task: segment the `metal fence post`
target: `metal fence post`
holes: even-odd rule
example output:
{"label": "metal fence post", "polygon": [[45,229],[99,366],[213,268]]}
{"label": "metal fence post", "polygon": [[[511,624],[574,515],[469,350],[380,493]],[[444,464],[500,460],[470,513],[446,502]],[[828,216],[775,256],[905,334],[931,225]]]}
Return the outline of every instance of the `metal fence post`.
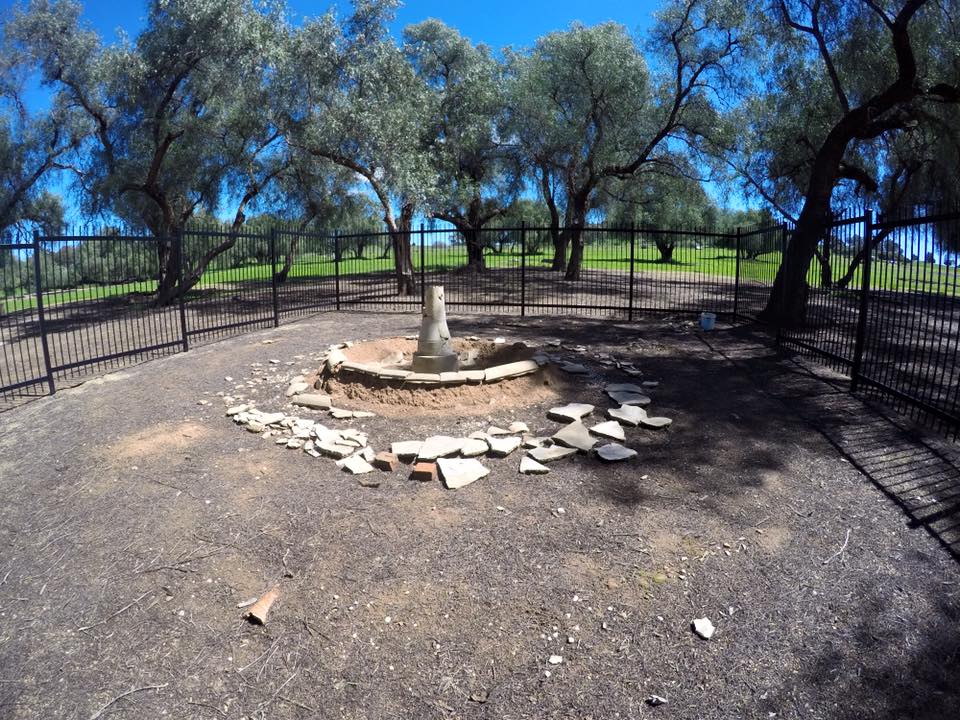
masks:
{"label": "metal fence post", "polygon": [[36,302],[41,343],[48,388],[50,395],[55,394],[56,390],[50,354],[43,301],[40,254],[41,249],[39,232],[34,232],[33,241],[34,280],[36,295]]}
{"label": "metal fence post", "polygon": [[271,259],[271,285],[273,312],[274,327],[279,327],[279,299],[277,271],[277,233],[275,227],[271,227],[269,235],[269,240]]}
{"label": "metal fence post", "polygon": [[[781,263],[779,273],[786,273],[788,241],[788,226],[785,221],[781,225]],[[776,328],[776,343],[779,348],[782,341],[783,323],[777,321]],[[781,308],[785,303],[785,282],[781,282],[780,292],[781,294]],[[774,289],[776,286],[776,274],[774,277]]]}
{"label": "metal fence post", "polygon": [[425,244],[424,223],[421,221],[419,229],[420,249],[420,285],[421,307],[422,308],[425,302]]}
{"label": "metal fence post", "polygon": [[334,258],[335,280],[335,307],[337,311],[341,311],[341,294],[340,271],[341,243],[340,244],[339,230],[334,230]]}
{"label": "metal fence post", "polygon": [[865,211],[864,217],[863,248],[863,262],[861,266],[861,288],[854,354],[853,362],[851,370],[851,392],[855,392],[859,387],[862,369],[863,353],[865,344],[869,296],[871,283],[871,279],[873,224],[873,209],[868,207]]}
{"label": "metal fence post", "polygon": [[527,253],[526,244],[526,225],[525,220],[522,220],[520,229],[521,253],[521,317],[526,316],[526,257]]}
{"label": "metal fence post", "polygon": [[632,321],[634,316],[635,294],[635,244],[636,238],[635,223],[631,221],[629,235],[630,239],[629,260],[629,289],[628,312],[628,321]]}
{"label": "metal fence post", "polygon": [[736,255],[735,262],[735,285],[734,290],[733,319],[735,323],[739,313],[739,298],[741,283],[741,252],[742,234],[741,227],[736,227],[735,244],[735,251]]}
{"label": "metal fence post", "polygon": [[189,350],[189,345],[187,323],[185,309],[185,297],[186,293],[183,284],[184,271],[185,249],[182,230],[177,230],[173,238],[174,246],[174,250],[177,254],[178,259],[177,268],[177,279],[179,314],[181,333],[182,350],[185,352]]}

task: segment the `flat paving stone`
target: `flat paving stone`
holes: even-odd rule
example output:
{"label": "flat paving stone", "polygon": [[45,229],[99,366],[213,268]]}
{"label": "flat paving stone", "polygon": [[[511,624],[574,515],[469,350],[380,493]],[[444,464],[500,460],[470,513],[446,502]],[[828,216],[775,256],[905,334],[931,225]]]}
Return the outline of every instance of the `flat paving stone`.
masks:
{"label": "flat paving stone", "polygon": [[606,385],[604,389],[607,393],[616,392],[621,392],[642,394],[646,391],[640,386],[632,383],[614,383]]}
{"label": "flat paving stone", "polygon": [[506,457],[519,448],[522,442],[520,438],[514,436],[494,437],[489,440],[489,454],[496,457]]}
{"label": "flat paving stone", "polygon": [[624,428],[615,420],[611,420],[596,425],[589,428],[591,433],[607,438],[621,441],[625,440]]}
{"label": "flat paving stone", "polygon": [[588,368],[581,364],[565,362],[560,365],[561,370],[570,374],[581,375],[585,375],[589,374]]}
{"label": "flat paving stone", "polygon": [[648,417],[646,412],[643,408],[631,405],[625,405],[620,407],[608,409],[607,413],[609,417],[631,426],[637,426]]}
{"label": "flat paving stone", "polygon": [[489,451],[490,447],[485,439],[481,439],[467,438],[460,449],[460,455],[466,458],[481,456]]}
{"label": "flat paving stone", "polygon": [[491,426],[487,429],[486,434],[491,437],[511,435],[511,431],[501,428],[497,426]]}
{"label": "flat paving stone", "polygon": [[391,443],[391,453],[401,458],[412,458],[418,455],[424,442],[418,441],[401,441]]}
{"label": "flat paving stone", "polygon": [[648,405],[651,401],[650,397],[640,393],[608,391],[610,398],[621,405],[628,405],[643,406]]}
{"label": "flat paving stone", "polygon": [[528,433],[529,429],[528,425],[524,422],[520,421],[513,421],[508,427],[509,433]]}
{"label": "flat paving stone", "polygon": [[355,475],[364,474],[373,472],[374,467],[365,459],[359,454],[355,454],[336,463],[346,471]]}
{"label": "flat paving stone", "polygon": [[447,488],[452,489],[458,489],[464,487],[489,474],[490,470],[481,464],[477,459],[439,458],[437,464],[441,476]]}
{"label": "flat paving stone", "polygon": [[640,421],[642,426],[654,429],[661,429],[670,426],[673,421],[671,418],[665,417],[654,417],[648,416]]}
{"label": "flat paving stone", "polygon": [[568,457],[577,453],[576,449],[554,445],[552,446],[534,448],[528,451],[528,455],[535,460],[541,463],[551,462]]}
{"label": "flat paving stone", "polygon": [[427,438],[424,442],[417,457],[418,461],[429,461],[459,453],[466,439],[439,435]]}
{"label": "flat paving stone", "polygon": [[569,424],[552,436],[553,441],[565,446],[586,452],[594,447],[599,440],[592,436],[587,428],[582,422],[578,420]]}
{"label": "flat paving stone", "polygon": [[603,460],[607,462],[614,462],[627,460],[637,456],[637,451],[612,442],[597,449],[597,455]]}
{"label": "flat paving stone", "polygon": [[532,457],[524,456],[521,460],[519,468],[519,472],[523,474],[546,474],[550,472],[549,468],[533,459]]}
{"label": "flat paving stone", "polygon": [[548,411],[548,417],[552,419],[559,420],[563,422],[567,422],[580,420],[584,417],[590,415],[594,409],[593,405],[581,403],[572,403],[565,405],[552,408]]}
{"label": "flat paving stone", "polygon": [[315,409],[320,409],[327,410],[331,408],[332,404],[332,400],[330,396],[314,393],[299,394],[294,396],[291,402],[295,405]]}

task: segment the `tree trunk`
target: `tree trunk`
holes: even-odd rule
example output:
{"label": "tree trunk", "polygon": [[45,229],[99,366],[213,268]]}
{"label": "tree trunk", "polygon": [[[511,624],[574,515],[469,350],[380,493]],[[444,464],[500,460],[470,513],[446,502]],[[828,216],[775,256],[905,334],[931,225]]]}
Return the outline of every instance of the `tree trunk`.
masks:
{"label": "tree trunk", "polygon": [[822,230],[817,227],[803,227],[799,223],[790,240],[775,279],[767,305],[760,315],[760,319],[781,327],[799,327],[805,323],[809,287],[806,279],[811,260],[814,256]]}
{"label": "tree trunk", "polygon": [[[399,222],[390,227],[390,234],[394,255],[398,296],[413,296],[417,291],[412,259],[411,240],[411,231],[413,212],[413,206],[408,204],[402,207]],[[392,224],[388,222],[388,226]]]}
{"label": "tree trunk", "polygon": [[655,241],[656,246],[661,256],[660,262],[669,263],[673,261],[673,255],[675,244],[673,241],[660,239]]}
{"label": "tree trunk", "polygon": [[576,281],[581,279],[581,272],[583,253],[583,222],[574,225],[569,228],[569,234],[571,246],[571,253],[569,262],[564,276],[564,280]]}
{"label": "tree trunk", "polygon": [[558,271],[563,271],[567,270],[567,261],[566,257],[570,236],[570,232],[569,228],[560,229],[558,224],[556,227],[551,226],[551,235],[554,251],[551,270]]}
{"label": "tree trunk", "polygon": [[460,227],[458,229],[464,237],[467,251],[467,265],[464,271],[472,273],[480,273],[485,271],[486,267],[482,243],[480,237],[481,233],[479,228],[473,227]]}
{"label": "tree trunk", "polygon": [[285,254],[283,267],[277,273],[276,278],[278,283],[284,283],[287,279],[299,246],[300,238],[300,234],[294,234],[291,238],[290,246]]}

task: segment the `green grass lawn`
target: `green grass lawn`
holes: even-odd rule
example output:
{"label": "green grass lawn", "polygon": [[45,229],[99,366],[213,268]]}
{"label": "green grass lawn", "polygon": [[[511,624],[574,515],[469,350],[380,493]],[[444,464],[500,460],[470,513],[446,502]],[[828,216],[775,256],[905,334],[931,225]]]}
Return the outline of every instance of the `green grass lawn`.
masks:
{"label": "green grass lawn", "polygon": [[[663,262],[656,247],[640,243],[635,250],[634,265],[636,272],[673,274],[693,282],[708,277],[735,278],[738,261],[731,250],[713,247],[676,247],[671,262]],[[874,260],[871,287],[894,291],[920,291],[955,295],[958,276],[957,268],[914,262],[892,263]],[[44,304],[49,307],[119,296],[148,297],[156,292],[156,281],[149,280],[108,285],[88,285],[44,292]],[[261,263],[208,271],[194,290],[196,294],[215,288],[238,289],[245,284],[270,283],[271,264]],[[583,269],[629,272],[629,241],[586,246],[584,254]],[[431,273],[455,270],[467,264],[464,247],[426,246],[424,253],[424,272]],[[740,259],[740,276],[742,281],[772,283],[782,257],[778,251],[752,259]],[[290,268],[289,280],[333,277],[337,271],[332,256],[304,255]],[[341,277],[392,272],[393,256],[356,258],[343,256],[339,269]],[[519,269],[522,263],[521,255],[510,252],[499,254],[488,251],[485,257],[489,269]],[[4,299],[4,308],[7,313],[35,308],[36,297],[28,295]],[[526,264],[530,270],[550,267],[552,252],[527,255]],[[807,278],[813,286],[820,286],[820,265],[814,260]],[[832,271],[835,281],[847,271],[849,259],[835,261]],[[860,288],[862,268],[857,268],[848,289]],[[414,247],[413,262],[415,271],[420,272],[420,250]]]}

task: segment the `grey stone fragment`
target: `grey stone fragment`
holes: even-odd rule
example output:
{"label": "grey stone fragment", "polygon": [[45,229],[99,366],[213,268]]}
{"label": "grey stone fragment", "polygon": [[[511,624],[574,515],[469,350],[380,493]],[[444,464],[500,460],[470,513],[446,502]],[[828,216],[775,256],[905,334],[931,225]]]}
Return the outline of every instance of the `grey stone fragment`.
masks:
{"label": "grey stone fragment", "polygon": [[538,447],[528,451],[528,455],[535,460],[542,463],[546,463],[565,458],[576,453],[576,449],[554,445],[547,447]]}
{"label": "grey stone fragment", "polygon": [[644,406],[649,404],[652,400],[648,396],[640,393],[620,392],[616,391],[610,392],[608,390],[608,394],[612,400],[622,405],[627,405]]}
{"label": "grey stone fragment", "polygon": [[534,448],[543,446],[550,438],[546,436],[528,436],[523,437],[523,442],[522,444],[524,448]]}
{"label": "grey stone fragment", "polygon": [[644,390],[642,387],[632,383],[615,383],[606,385],[604,389],[608,394],[614,392],[619,392],[643,394]]}
{"label": "grey stone fragment", "polygon": [[672,424],[673,420],[671,418],[663,417],[652,417],[648,416],[640,421],[642,426],[657,429],[661,429],[667,427]]}
{"label": "grey stone fragment", "polygon": [[524,422],[520,421],[514,421],[509,425],[508,429],[510,433],[528,433],[529,429],[528,425]]}
{"label": "grey stone fragment", "polygon": [[524,456],[521,460],[519,468],[519,472],[523,474],[545,474],[549,473],[549,468],[533,459],[532,457]]}
{"label": "grey stone fragment", "polygon": [[440,374],[415,372],[406,377],[406,382],[412,384],[440,384],[441,380]]}
{"label": "grey stone fragment", "polygon": [[616,420],[611,420],[594,425],[589,429],[591,433],[607,438],[621,441],[625,440],[624,430]]}
{"label": "grey stone fragment", "polygon": [[440,384],[446,386],[452,386],[465,384],[467,381],[465,376],[460,372],[442,372],[440,375]]}
{"label": "grey stone fragment", "polygon": [[465,441],[465,439],[446,436],[431,436],[424,441],[419,453],[417,457],[418,461],[429,461],[459,453],[460,449]]}
{"label": "grey stone fragment", "polygon": [[262,433],[265,429],[265,425],[255,421],[251,421],[246,424],[245,428],[252,433]]}
{"label": "grey stone fragment", "polygon": [[355,475],[373,472],[374,469],[367,460],[358,453],[346,458],[338,463],[343,469]]}
{"label": "grey stone fragment", "polygon": [[423,444],[423,441],[402,441],[391,443],[391,453],[398,456],[400,458],[413,458],[418,455]]}
{"label": "grey stone fragment", "polygon": [[482,431],[474,431],[468,435],[468,439],[474,439],[488,441],[490,437],[488,434]]}
{"label": "grey stone fragment", "polygon": [[694,632],[703,639],[710,640],[715,632],[715,628],[712,622],[708,618],[704,617],[693,620],[692,625]]}
{"label": "grey stone fragment", "polygon": [[593,448],[598,441],[592,436],[587,428],[581,421],[578,420],[569,424],[552,436],[553,440],[560,444],[586,452]]}
{"label": "grey stone fragment", "polygon": [[489,474],[489,469],[485,467],[476,459],[461,459],[439,458],[437,464],[442,478],[447,488],[456,489],[464,487]]}
{"label": "grey stone fragment", "polygon": [[589,374],[589,370],[583,365],[575,363],[564,362],[560,365],[560,369],[570,374],[585,375]]}
{"label": "grey stone fragment", "polygon": [[463,370],[459,373],[464,376],[465,380],[470,384],[479,384],[484,381],[485,373],[483,370]]}
{"label": "grey stone fragment", "polygon": [[644,389],[653,389],[659,387],[659,381],[645,381],[641,383]]}
{"label": "grey stone fragment", "polygon": [[381,368],[376,371],[377,376],[386,379],[405,379],[412,374],[410,371],[402,370],[391,368]]}
{"label": "grey stone fragment", "polygon": [[249,410],[251,406],[248,404],[241,404],[228,408],[226,412],[226,416],[234,416],[245,412]]}
{"label": "grey stone fragment", "polygon": [[647,418],[647,413],[643,408],[631,405],[625,405],[618,408],[612,408],[607,410],[608,416],[631,426],[637,426]]}
{"label": "grey stone fragment", "polygon": [[486,434],[491,437],[511,435],[511,431],[501,428],[497,426],[491,426],[487,428]]}
{"label": "grey stone fragment", "polygon": [[353,411],[337,408],[330,408],[330,416],[336,419],[352,419],[354,415]]}
{"label": "grey stone fragment", "polygon": [[314,393],[300,394],[293,397],[292,402],[295,405],[315,409],[330,409],[332,402],[330,397],[326,395]]}
{"label": "grey stone fragment", "polygon": [[337,347],[332,347],[327,355],[326,364],[331,371],[335,370],[338,366],[347,361],[347,357]]}
{"label": "grey stone fragment", "polygon": [[512,436],[506,437],[495,437],[490,439],[489,443],[490,451],[490,455],[498,457],[506,457],[520,447],[522,439]]}
{"label": "grey stone fragment", "polygon": [[338,459],[342,459],[354,453],[356,449],[354,446],[326,441],[315,444],[315,448],[324,455]]}
{"label": "grey stone fragment", "polygon": [[459,453],[465,458],[476,457],[484,454],[489,450],[489,446],[486,440],[480,439],[469,438],[464,441]]}
{"label": "grey stone fragment", "polygon": [[568,405],[551,408],[548,412],[549,418],[565,422],[579,420],[586,416],[590,415],[594,409],[593,405],[578,403],[572,403]]}
{"label": "grey stone fragment", "polygon": [[596,454],[603,460],[608,462],[623,461],[635,457],[638,453],[634,450],[615,443],[602,446],[598,449]]}
{"label": "grey stone fragment", "polygon": [[255,419],[265,425],[270,425],[277,424],[283,421],[286,417],[285,413],[280,412],[276,413],[264,413]]}
{"label": "grey stone fragment", "polygon": [[356,454],[358,455],[368,462],[372,462],[374,459],[376,454],[374,450],[371,446],[367,445],[360,451]]}
{"label": "grey stone fragment", "polygon": [[490,383],[498,381],[502,379],[517,377],[535,372],[541,367],[534,360],[526,360],[490,367],[485,370],[484,382]]}

